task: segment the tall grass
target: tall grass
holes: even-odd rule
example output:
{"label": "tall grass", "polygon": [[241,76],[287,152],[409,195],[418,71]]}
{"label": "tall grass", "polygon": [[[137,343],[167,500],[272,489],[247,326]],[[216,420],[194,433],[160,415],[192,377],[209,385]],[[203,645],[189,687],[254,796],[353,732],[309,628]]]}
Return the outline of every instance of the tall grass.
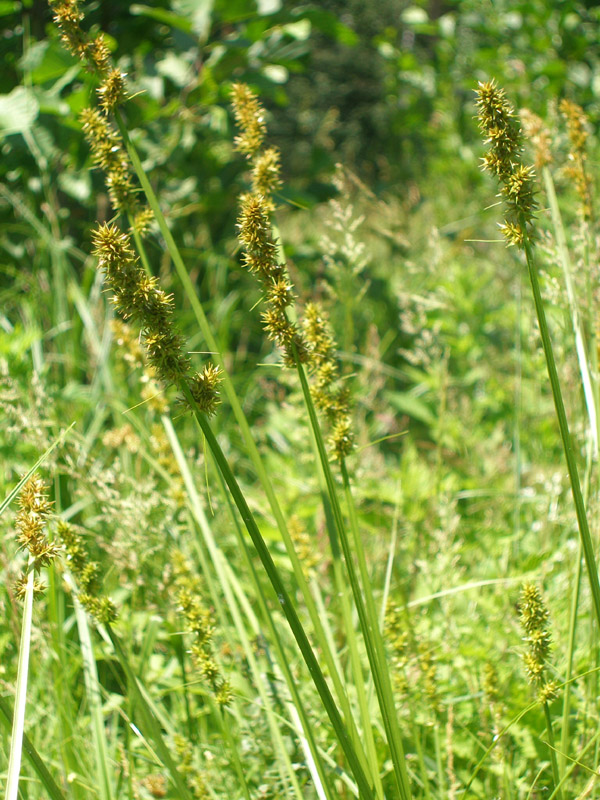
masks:
{"label": "tall grass", "polygon": [[[564,277],[564,330],[547,310],[534,242],[544,207],[535,203],[534,173],[517,163],[522,137],[510,106],[494,83],[479,87],[482,124],[504,162],[485,158],[502,183],[510,214],[502,229],[526,261],[430,231],[430,209],[411,212],[413,244],[401,280],[381,267],[407,239],[392,227],[400,206],[376,199],[355,182],[355,198],[363,211],[365,247],[357,247],[349,195],[328,208],[334,223],[314,220],[321,239],[299,232],[305,248],[327,248],[330,269],[318,288],[292,285],[283,254],[291,251],[302,262],[297,216],[279,208],[279,157],[268,143],[267,115],[253,91],[242,85],[233,86],[237,144],[249,170],[237,220],[244,265],[258,278],[242,311],[249,327],[264,322],[266,365],[256,369],[268,398],[256,417],[212,321],[221,298],[201,298],[184,249],[178,246],[160,189],[162,176],[148,173],[131,130],[126,81],[99,32],[86,33],[76,2],[52,4],[66,47],[97,75],[99,105],[81,115],[95,164],[104,174],[115,217],[94,229],[94,264],[62,237],[60,209],[44,172],[50,223],[23,215],[31,236],[46,244],[34,268],[50,280],[52,333],[23,343],[23,366],[4,378],[2,403],[18,436],[14,462],[33,475],[41,442],[56,436],[71,408],[76,431],[46,458],[55,506],[49,546],[60,559],[30,563],[22,613],[7,580],[8,629],[22,619],[13,704],[0,697],[0,718],[11,742],[6,797],[205,797],[419,798],[585,796],[598,765],[595,691],[600,594],[595,559],[598,388],[593,306],[584,306],[549,165],[542,172],[556,248]],[[495,306],[487,283],[527,267],[550,383],[539,400],[540,370],[537,346],[526,340],[519,364],[525,400],[519,445],[544,475],[525,469],[515,496],[509,447],[514,388],[480,360],[483,343],[505,358],[488,331],[508,339],[527,324]],[[348,288],[372,275],[388,290],[403,326],[402,339],[366,325],[380,298]],[[566,420],[569,403],[574,415],[585,408],[590,438],[583,483],[579,480],[580,452]],[[552,338],[575,350],[578,381],[561,379]],[[585,274],[591,274],[593,218],[589,204],[583,214]],[[34,570],[48,574],[48,598],[32,616]],[[332,321],[346,320],[340,354],[325,308],[327,295],[341,302],[329,303]],[[39,396],[28,396],[23,381],[31,360]],[[26,686],[29,643],[41,667]],[[551,395],[556,408],[562,457],[546,403]],[[7,295],[28,320],[33,311],[26,298]],[[568,501],[560,474],[565,457],[573,500]],[[386,347],[403,351],[401,367],[383,357]],[[472,225],[466,212],[464,226],[452,229],[467,240]],[[126,325],[115,326],[107,293]],[[23,485],[21,480],[0,508],[5,511]],[[579,550],[569,535],[575,518],[579,529]],[[13,535],[5,561],[17,564]],[[345,238],[338,254],[331,240],[334,232]],[[354,352],[355,337],[364,334],[364,352]],[[525,633],[520,633],[513,604],[518,603]],[[533,583],[544,585],[550,613]],[[475,208],[476,225],[485,225],[485,215]],[[33,771],[21,765],[21,744]],[[532,704],[527,676],[538,691]],[[583,557],[589,586],[581,585]]]}

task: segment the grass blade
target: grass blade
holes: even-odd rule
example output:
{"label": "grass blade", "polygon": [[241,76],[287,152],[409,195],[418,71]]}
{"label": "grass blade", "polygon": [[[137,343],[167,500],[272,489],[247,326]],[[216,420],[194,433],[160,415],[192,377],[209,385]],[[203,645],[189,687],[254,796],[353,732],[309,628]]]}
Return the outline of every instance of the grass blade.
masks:
{"label": "grass blade", "polygon": [[[46,767],[44,762],[31,741],[27,735],[23,733],[22,743],[23,745],[22,749],[41,781],[51,800],[65,800],[65,796]],[[5,726],[7,730],[11,730],[12,726],[12,721],[14,716],[4,698],[0,697],[0,722]]]}
{"label": "grass blade", "polygon": [[12,725],[7,781],[5,793],[5,800],[17,800],[19,792],[19,781],[23,743],[25,717],[30,646],[31,640],[34,587],[34,559],[30,555],[24,601],[21,638],[19,648],[18,667],[15,700],[15,706]]}

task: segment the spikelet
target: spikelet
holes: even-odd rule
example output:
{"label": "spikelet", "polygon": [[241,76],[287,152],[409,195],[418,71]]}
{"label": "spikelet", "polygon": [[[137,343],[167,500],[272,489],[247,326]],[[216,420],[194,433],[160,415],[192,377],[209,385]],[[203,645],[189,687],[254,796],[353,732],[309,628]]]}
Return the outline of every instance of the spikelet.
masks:
{"label": "spikelet", "polygon": [[500,227],[508,245],[524,246],[525,232],[531,237],[531,231],[527,229],[533,218],[536,205],[534,191],[534,168],[521,163],[521,130],[512,107],[506,98],[505,92],[493,80],[485,83],[479,82],[477,105],[480,130],[484,135],[488,150],[482,160],[482,168],[496,176],[500,182],[501,194],[505,199],[508,213],[504,222]]}
{"label": "spikelet", "polygon": [[564,171],[567,177],[573,181],[580,200],[582,217],[588,221],[593,215],[592,198],[592,190],[589,176],[586,169],[587,161],[587,142],[588,134],[587,127],[589,122],[582,108],[568,99],[564,99],[560,101],[559,109],[567,124],[567,132],[571,147],[568,157],[569,163]]}
{"label": "spikelet", "polygon": [[308,303],[305,309],[303,324],[304,335],[309,347],[309,369],[311,376],[311,393],[316,406],[324,412],[329,422],[331,431],[327,443],[338,459],[344,458],[352,451],[354,444],[354,432],[351,418],[350,395],[346,385],[342,383],[339,367],[336,358],[336,343],[326,313],[318,303]]}
{"label": "spikelet", "polygon": [[303,336],[297,325],[289,320],[286,310],[294,301],[293,286],[289,280],[286,267],[280,263],[277,244],[274,239],[270,216],[274,208],[272,194],[280,185],[280,165],[279,152],[273,147],[261,150],[266,133],[265,113],[255,94],[245,84],[235,84],[232,88],[232,102],[235,119],[242,132],[234,140],[237,149],[247,157],[252,167],[252,191],[241,196],[239,214],[237,224],[239,240],[243,248],[242,260],[245,267],[254,274],[262,285],[266,307],[261,316],[264,328],[269,339],[277,343],[284,351],[284,365],[293,366],[297,361],[306,362],[308,358],[308,349]]}
{"label": "spikelet", "polygon": [[549,615],[541,594],[534,584],[523,584],[519,605],[520,621],[524,634],[523,639],[527,646],[523,659],[528,680],[538,688],[538,699],[543,703],[551,702],[557,695],[557,686],[555,681],[546,679],[546,665],[551,645],[551,634],[548,627]]}
{"label": "spikelet", "polygon": [[230,704],[233,696],[229,680],[222,676],[220,667],[215,659],[212,643],[215,626],[214,616],[211,610],[204,605],[201,598],[201,586],[197,577],[193,574],[189,564],[183,554],[179,552],[174,555],[173,563],[175,567],[178,610],[186,620],[186,628],[192,639],[190,650],[193,662],[201,677],[209,686],[217,703],[222,707]]}
{"label": "spikelet", "polygon": [[[41,568],[48,565],[55,557],[58,551],[55,543],[49,541],[46,534],[46,530],[53,505],[47,499],[48,489],[42,478],[34,474],[24,485],[19,496],[19,510],[17,514],[15,526],[19,545],[28,551],[30,559],[30,567],[37,575]],[[18,597],[24,597],[27,583],[27,574],[23,573],[18,579],[15,587]],[[34,595],[41,593],[45,587],[36,577],[34,581]]]}

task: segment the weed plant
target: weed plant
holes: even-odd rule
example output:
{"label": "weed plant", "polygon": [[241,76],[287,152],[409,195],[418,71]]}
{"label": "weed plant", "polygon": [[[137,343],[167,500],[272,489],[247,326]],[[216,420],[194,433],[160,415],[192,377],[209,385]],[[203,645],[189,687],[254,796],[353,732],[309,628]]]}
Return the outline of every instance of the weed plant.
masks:
{"label": "weed plant", "polygon": [[231,82],[231,160],[244,164],[238,210],[231,209],[231,264],[213,280],[197,279],[215,265],[209,251],[193,255],[172,236],[173,202],[162,190],[165,175],[147,171],[135,125],[145,98],[131,93],[122,65],[112,63],[110,39],[88,25],[77,0],[54,0],[54,24],[77,69],[92,71],[97,89],[77,118],[89,145],[88,169],[99,171],[107,187],[88,241],[73,243],[44,161],[38,161],[46,208],[38,214],[7,189],[1,197],[13,205],[24,250],[32,260],[2,285],[0,404],[3,411],[3,526],[0,646],[0,772],[6,776],[5,798],[313,798],[594,798],[600,758],[598,725],[598,447],[597,240],[588,120],[571,100],[549,110],[549,124],[527,111],[520,119],[495,81],[480,83],[475,106],[487,149],[482,165],[497,178],[506,213],[497,236],[491,182],[428,199],[414,187],[402,198],[375,196],[347,167],[337,167],[334,199],[310,212],[284,206],[279,153],[269,142],[268,116],[251,86]]}

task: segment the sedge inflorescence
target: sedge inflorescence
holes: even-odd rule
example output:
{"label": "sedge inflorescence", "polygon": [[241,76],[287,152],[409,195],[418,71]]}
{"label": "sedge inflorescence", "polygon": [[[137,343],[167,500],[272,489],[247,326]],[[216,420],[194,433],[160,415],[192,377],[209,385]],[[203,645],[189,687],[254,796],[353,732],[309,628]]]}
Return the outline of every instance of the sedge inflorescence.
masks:
{"label": "sedge inflorescence", "polygon": [[[218,401],[219,370],[210,363],[194,375],[189,375],[189,361],[183,350],[183,340],[173,325],[173,297],[162,290],[157,279],[142,269],[127,234],[114,224],[104,224],[97,227],[93,238],[95,255],[113,293],[113,303],[123,319],[133,319],[141,329],[149,364],[159,379],[168,385],[184,383],[197,409],[209,415],[214,414]],[[86,108],[81,115],[83,129],[91,147],[93,160],[104,172],[111,203],[117,212],[126,214],[134,231],[144,234],[152,219],[152,212],[140,204],[121,136],[107,118],[127,97],[125,74],[114,68],[102,34],[90,35],[80,28],[84,17],[76,0],[50,0],[55,19],[66,47],[101,78],[101,84],[97,92],[100,109]]]}
{"label": "sedge inflorescence", "polygon": [[[56,557],[58,550],[55,544],[47,539],[47,527],[53,506],[48,499],[48,489],[44,481],[38,475],[33,475],[24,485],[19,496],[19,509],[16,519],[16,528],[18,544],[28,551],[30,560],[29,567],[37,576],[41,568],[47,565]],[[16,585],[17,596],[24,597],[29,576],[25,572],[19,578]],[[38,594],[45,588],[42,582],[35,577],[33,587],[34,594]]]}
{"label": "sedge inflorescence", "polygon": [[104,172],[106,185],[112,207],[118,212],[128,214],[133,221],[133,226],[141,233],[145,233],[153,216],[149,208],[141,206],[121,137],[99,110],[92,108],[86,108],[79,114],[85,136],[90,146],[94,163]]}
{"label": "sedge inflorescence", "polygon": [[351,398],[347,385],[343,383],[338,363],[336,359],[336,343],[325,310],[317,303],[311,302],[306,305],[303,323],[304,334],[310,348],[309,370],[312,378],[311,393],[316,406],[324,413],[330,425],[330,432],[328,443],[338,459],[344,458],[352,451],[354,444],[354,435],[351,417]]}
{"label": "sedge inflorescence", "polygon": [[279,153],[275,147],[263,148],[266,133],[265,112],[254,93],[245,84],[235,84],[232,88],[232,100],[235,119],[242,131],[235,139],[236,148],[245,155],[252,167],[252,191],[241,196],[238,223],[238,237],[244,249],[243,265],[256,276],[263,286],[265,309],[262,313],[263,324],[269,338],[277,342],[284,352],[284,364],[293,365],[298,361],[307,364],[312,379],[311,392],[315,404],[326,415],[331,431],[328,444],[338,458],[343,458],[352,451],[354,440],[350,414],[350,397],[347,388],[342,382],[336,359],[336,346],[325,311],[316,303],[307,304],[301,327],[289,320],[288,310],[294,303],[295,297],[285,264],[280,263],[279,249],[274,239],[270,218],[274,208],[273,193],[281,183]]}
{"label": "sedge inflorescence", "polygon": [[548,679],[546,674],[547,670],[546,666],[552,640],[549,628],[549,614],[541,594],[535,585],[527,583],[522,588],[519,604],[520,621],[524,634],[523,639],[527,647],[523,657],[528,680],[537,687],[540,703],[549,702],[557,696],[557,685],[555,681]]}
{"label": "sedge inflorescence", "polygon": [[68,50],[101,78],[101,84],[97,91],[100,104],[105,113],[112,111],[126,99],[125,74],[113,66],[110,56],[110,52],[103,33],[89,34],[82,29],[81,24],[84,19],[78,0],[48,0],[53,11],[54,21],[60,31],[62,40]]}
{"label": "sedge inflorescence", "polygon": [[190,651],[193,663],[202,678],[209,686],[217,703],[223,707],[230,704],[233,696],[231,687],[227,678],[222,675],[221,669],[215,658],[212,644],[215,628],[214,613],[202,602],[202,588],[199,580],[193,573],[190,565],[182,553],[176,552],[173,561],[175,569],[178,609],[185,619],[187,631],[192,640]]}
{"label": "sedge inflorescence", "polygon": [[243,262],[245,267],[256,276],[263,287],[265,306],[262,316],[263,325],[269,338],[274,341],[282,348],[286,365],[293,366],[297,361],[304,362],[308,360],[307,343],[297,325],[289,320],[287,310],[294,302],[293,287],[289,279],[286,266],[281,261],[279,250],[274,238],[270,217],[274,207],[272,195],[280,184],[279,169],[279,152],[274,148],[262,149],[266,130],[264,110],[253,92],[245,84],[235,84],[232,88],[232,100],[234,115],[242,131],[235,139],[236,148],[250,161],[252,169],[252,190],[241,196],[238,223],[238,237],[243,248]]}
{"label": "sedge inflorescence", "polygon": [[493,80],[485,83],[480,82],[477,92],[477,103],[479,126],[484,136],[488,150],[482,160],[483,169],[492,173],[499,180],[507,208],[507,215],[500,227],[509,245],[524,247],[525,236],[531,236],[528,227],[533,218],[536,205],[534,193],[534,168],[521,162],[521,130],[514,111],[503,90]]}
{"label": "sedge inflorescence", "polygon": [[564,172],[573,181],[581,202],[581,211],[584,219],[589,220],[592,216],[593,211],[592,204],[592,192],[591,183],[586,169],[587,155],[586,145],[588,136],[587,126],[589,121],[582,108],[575,103],[565,98],[560,102],[559,109],[566,123],[570,147],[568,157],[569,163]]}
{"label": "sedge inflorescence", "polygon": [[99,581],[100,569],[98,563],[90,559],[82,537],[72,525],[60,520],[57,526],[57,537],[63,546],[68,566],[73,575],[76,579],[79,587],[78,599],[81,604],[98,622],[106,624],[114,621],[117,615],[116,608],[112,600],[106,595],[99,593]]}
{"label": "sedge inflorescence", "polygon": [[111,203],[116,212],[128,214],[136,231],[144,233],[152,219],[152,212],[140,203],[120,134],[113,127],[107,117],[127,100],[126,75],[112,65],[109,49],[101,32],[91,36],[80,28],[85,15],[80,10],[77,0],[50,0],[55,22],[61,32],[61,39],[69,51],[83,62],[89,69],[97,74],[100,80],[100,85],[97,91],[99,108],[85,108],[81,113],[80,118],[85,136],[90,146],[94,163],[105,173],[105,180]]}
{"label": "sedge inflorescence", "polygon": [[189,360],[183,349],[183,337],[176,331],[173,320],[173,297],[160,288],[157,278],[148,276],[141,266],[131,244],[129,235],[123,232],[114,224],[99,225],[94,234],[94,253],[98,260],[98,267],[104,271],[106,280],[113,292],[113,302],[117,310],[124,319],[132,319],[140,326],[149,363],[160,380],[168,385],[186,383],[198,409],[208,415],[214,414],[219,401],[218,385],[221,379],[218,368],[209,363],[199,373],[189,375]]}

